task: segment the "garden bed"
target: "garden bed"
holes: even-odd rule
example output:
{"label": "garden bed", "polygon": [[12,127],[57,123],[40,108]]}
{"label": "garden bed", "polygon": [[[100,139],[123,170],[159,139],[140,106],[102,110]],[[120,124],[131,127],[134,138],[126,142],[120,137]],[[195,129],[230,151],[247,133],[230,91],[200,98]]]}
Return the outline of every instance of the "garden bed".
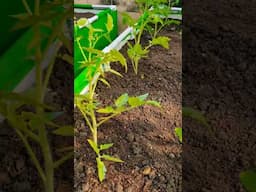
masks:
{"label": "garden bed", "polygon": [[[99,84],[97,91],[99,94],[100,100],[107,104],[121,94],[126,92],[130,95],[138,95],[148,93],[150,98],[161,102],[162,109],[155,108],[150,106],[145,106],[119,116],[103,126],[99,130],[99,143],[114,143],[114,146],[108,152],[119,157],[126,162],[119,164],[115,163],[113,164],[105,162],[108,170],[105,180],[101,184],[98,180],[95,162],[95,154],[86,141],[91,136],[89,129],[77,109],[75,109],[75,182],[75,192],[94,191],[108,192],[115,191],[120,192],[125,191],[129,192],[168,191],[174,192],[181,191],[181,145],[174,134],[174,128],[181,125],[181,35],[170,26],[165,29],[161,34],[171,38],[170,45],[171,49],[167,50],[157,46],[152,49],[148,59],[143,59],[140,64],[139,75],[135,75],[130,63],[128,61],[128,73],[121,73],[125,76],[122,78],[115,76],[107,76],[107,79],[111,85],[111,88],[106,88],[104,84]],[[124,70],[118,66],[113,65],[119,72]],[[120,51],[125,54],[127,46]],[[148,37],[144,36],[144,40]]]}

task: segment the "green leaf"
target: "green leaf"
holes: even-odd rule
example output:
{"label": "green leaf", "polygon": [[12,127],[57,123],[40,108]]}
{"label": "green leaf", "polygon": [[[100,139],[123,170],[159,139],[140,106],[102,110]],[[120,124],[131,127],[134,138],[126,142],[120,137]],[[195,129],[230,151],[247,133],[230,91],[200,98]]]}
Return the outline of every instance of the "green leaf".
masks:
{"label": "green leaf", "polygon": [[114,109],[110,106],[103,108],[97,110],[98,113],[109,114],[109,113],[113,113],[114,111]]}
{"label": "green leaf", "polygon": [[153,100],[149,100],[145,102],[149,105],[150,105],[161,108],[161,106],[159,102]]}
{"label": "green leaf", "polygon": [[101,183],[105,178],[106,170],[106,168],[104,164],[98,156],[96,159],[98,172],[98,176]]}
{"label": "green leaf", "polygon": [[115,70],[111,69],[109,69],[108,72],[110,72],[118,76],[122,77],[124,76]]}
{"label": "green leaf", "polygon": [[200,111],[193,109],[189,107],[183,107],[182,110],[182,115],[185,117],[189,117],[197,121],[203,125],[209,128],[210,127],[206,119]]}
{"label": "green leaf", "polygon": [[129,97],[127,93],[125,93],[123,94],[115,100],[115,104],[118,108],[119,107],[126,105],[128,101]]}
{"label": "green leaf", "polygon": [[108,87],[111,87],[108,81],[102,78],[98,79]]}
{"label": "green leaf", "polygon": [[104,150],[108,149],[113,146],[113,143],[108,143],[110,144],[104,144],[100,145],[100,150]]}
{"label": "green leaf", "polygon": [[152,40],[152,45],[160,45],[165,48],[168,49],[169,49],[169,44],[170,38],[161,36],[162,37],[158,37]]}
{"label": "green leaf", "polygon": [[80,18],[77,22],[77,24],[79,27],[83,27],[84,26],[88,23],[88,19],[84,18]]}
{"label": "green leaf", "polygon": [[182,142],[182,128],[178,127],[176,128],[175,129],[175,133],[177,137],[178,137],[180,142]]}
{"label": "green leaf", "polygon": [[109,53],[111,57],[111,61],[113,62],[115,61],[119,61],[122,66],[125,67],[125,71],[127,71],[127,63],[125,57],[118,51],[114,49],[109,52]]}
{"label": "green leaf", "polygon": [[111,32],[114,26],[113,23],[113,19],[111,15],[109,14],[107,14],[107,22],[106,27],[108,32]]}
{"label": "green leaf", "polygon": [[129,48],[127,52],[129,57],[134,60],[135,58],[139,58],[146,57],[149,51],[145,49],[142,48],[141,44],[138,43],[136,44],[132,47]]}
{"label": "green leaf", "polygon": [[104,55],[103,51],[96,49],[95,49],[91,47],[83,47],[83,49],[84,49],[90,53],[95,54],[98,56],[103,57]]}
{"label": "green leaf", "polygon": [[123,23],[128,25],[129,26],[134,26],[136,22],[136,20],[131,17],[128,13],[124,12],[122,14],[122,21]]}
{"label": "green leaf", "polygon": [[105,154],[101,156],[103,159],[110,161],[122,163],[123,162],[125,162],[120,159],[112,156],[106,155]]}
{"label": "green leaf", "polygon": [[147,92],[146,94],[138,96],[139,99],[143,101],[147,98],[149,94]]}
{"label": "green leaf", "polygon": [[251,170],[249,170],[247,171],[241,172],[240,175],[240,180],[241,182],[248,192],[256,192],[256,172]]}
{"label": "green leaf", "polygon": [[73,136],[74,134],[74,127],[72,126],[64,126],[62,127],[61,127],[53,131],[54,134],[62,136]]}
{"label": "green leaf", "polygon": [[146,103],[139,98],[137,97],[130,97],[128,100],[129,105],[133,107],[137,107],[142,105]]}
{"label": "green leaf", "polygon": [[92,148],[95,152],[97,154],[99,154],[99,150],[97,145],[93,140],[89,139],[87,139],[88,142]]}

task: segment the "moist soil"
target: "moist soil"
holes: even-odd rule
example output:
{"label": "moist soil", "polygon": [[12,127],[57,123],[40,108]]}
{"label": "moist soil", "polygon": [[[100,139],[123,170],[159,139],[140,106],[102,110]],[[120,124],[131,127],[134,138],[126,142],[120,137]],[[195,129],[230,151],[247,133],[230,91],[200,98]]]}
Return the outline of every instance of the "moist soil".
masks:
{"label": "moist soil", "polygon": [[[42,187],[42,183],[33,164],[30,159],[24,146],[20,139],[16,134],[13,128],[9,126],[7,122],[5,121],[0,124],[0,192],[39,192],[43,191]],[[50,78],[48,90],[45,100],[46,104],[50,104],[57,111],[65,112],[54,121],[60,125],[73,125],[73,67],[69,64],[60,59],[57,59],[52,74]],[[55,173],[55,192],[69,192],[73,190],[73,157],[58,168]],[[48,139],[51,141],[51,145],[55,155],[54,159],[58,159],[63,155],[56,152],[56,148],[61,148],[67,146],[73,146],[73,137],[66,137],[52,136]],[[32,147],[43,164],[42,157],[40,148],[36,144]],[[64,48],[61,52],[65,52]]]}
{"label": "moist soil", "polygon": [[255,34],[256,30],[256,26],[251,24],[256,22],[254,15],[256,11],[255,2],[245,1],[235,1],[231,0],[225,1],[203,1],[196,0],[184,2],[183,27],[183,89],[183,104],[198,110],[204,114],[210,125],[213,133],[208,132],[205,127],[190,119],[184,118],[183,127],[183,138],[184,136],[182,159],[183,157],[183,190],[186,192],[239,192],[245,191],[240,182],[239,177],[240,172],[249,169],[256,169],[256,158],[255,154],[256,146],[255,121],[256,75],[256,56],[255,52],[256,42]]}
{"label": "moist soil", "polygon": [[[149,93],[149,99],[153,99],[161,102],[162,109],[150,106],[144,106],[123,114],[111,120],[100,128],[98,134],[98,139],[99,143],[114,143],[114,146],[108,150],[109,155],[117,156],[122,159],[125,163],[113,163],[105,162],[107,169],[106,179],[101,183],[98,180],[94,152],[88,144],[86,139],[91,138],[91,134],[78,109],[75,109],[75,191],[80,192],[181,192],[182,171],[181,158],[181,145],[174,133],[175,127],[181,127],[181,34],[176,29],[170,26],[165,29],[161,34],[171,38],[169,50],[156,46],[152,48],[148,58],[142,59],[139,65],[139,74],[135,75],[129,61],[128,64],[128,72],[124,74],[124,69],[117,64],[113,64],[112,67],[123,74],[123,78],[113,75],[109,75],[106,77],[112,88],[108,88],[103,84],[99,84],[97,89],[98,99],[105,104],[109,104],[120,95],[124,93],[136,96]],[[121,51],[127,58],[126,51],[127,47],[124,47]],[[145,34],[143,40],[148,40]]]}

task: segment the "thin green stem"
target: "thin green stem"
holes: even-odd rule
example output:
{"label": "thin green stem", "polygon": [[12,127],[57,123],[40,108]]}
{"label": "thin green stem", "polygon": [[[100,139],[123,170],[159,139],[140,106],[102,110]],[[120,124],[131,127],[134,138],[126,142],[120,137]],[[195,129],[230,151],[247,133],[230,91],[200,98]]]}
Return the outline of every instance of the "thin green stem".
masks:
{"label": "thin green stem", "polygon": [[85,119],[87,124],[92,132],[93,130],[93,129],[92,125],[87,116],[86,113],[85,114],[83,110],[80,110],[82,113]]}
{"label": "thin green stem", "polygon": [[40,141],[38,136],[31,131],[25,127],[22,129],[32,140],[36,141],[34,142],[39,142]]}
{"label": "thin green stem", "polygon": [[[54,57],[52,57],[49,63],[48,68],[47,67],[46,73],[43,84],[42,93],[42,98],[44,98],[47,90],[48,83],[50,79],[50,77],[52,73],[56,58]],[[55,49],[54,55],[56,55],[58,51],[58,49]],[[47,51],[48,53],[48,50]]]}
{"label": "thin green stem", "polygon": [[88,60],[86,56],[80,43],[80,41],[78,37],[77,39],[77,43],[81,52],[82,55],[85,61],[88,62]]}
{"label": "thin green stem", "polygon": [[[40,141],[40,144],[42,151],[44,159],[44,166],[46,179],[44,182],[44,188],[45,192],[54,192],[54,167],[53,162],[52,155],[49,142],[48,139],[47,130],[45,126],[43,125],[39,125],[38,128],[38,133]],[[41,65],[42,61],[42,55],[41,48],[39,45],[36,50],[36,54],[35,56],[37,64],[36,65],[36,82],[37,98],[38,102],[42,103],[44,99],[42,93],[42,87],[43,89],[42,82],[42,69]],[[42,116],[44,112],[43,108],[39,106],[36,106],[36,111],[37,115]],[[35,27],[35,31],[36,33],[40,32],[40,26],[38,25],[36,26]]]}
{"label": "thin green stem", "polygon": [[62,159],[57,160],[54,164],[54,168],[57,168],[61,165],[66,161],[72,157],[73,157],[74,153],[73,151],[71,152],[70,152],[61,158]]}
{"label": "thin green stem", "polygon": [[22,2],[25,8],[29,15],[33,15],[33,14],[26,0],[22,0]]}
{"label": "thin green stem", "polygon": [[35,0],[35,7],[34,11],[35,15],[39,16],[40,14],[39,9],[40,11],[40,0]]}
{"label": "thin green stem", "polygon": [[[42,181],[45,182],[46,180],[46,176],[38,160],[29,143],[26,138],[22,133],[21,131],[16,128],[15,129],[15,130],[17,134],[20,138],[24,144],[25,147],[30,157],[38,172],[40,177],[41,177]],[[14,125],[13,127],[15,127]]]}
{"label": "thin green stem", "polygon": [[118,115],[122,113],[123,112],[127,112],[135,108],[136,107],[130,107],[128,108],[124,111],[117,113],[115,113],[111,115],[106,117],[97,124],[97,127],[101,126],[101,125],[110,119],[113,118]]}

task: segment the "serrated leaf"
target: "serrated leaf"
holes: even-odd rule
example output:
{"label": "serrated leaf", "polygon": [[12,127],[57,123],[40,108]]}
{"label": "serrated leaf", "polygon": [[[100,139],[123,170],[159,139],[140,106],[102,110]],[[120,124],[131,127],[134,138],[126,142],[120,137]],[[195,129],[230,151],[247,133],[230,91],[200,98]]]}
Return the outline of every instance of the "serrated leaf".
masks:
{"label": "serrated leaf", "polygon": [[130,97],[128,100],[129,105],[133,107],[141,106],[142,105],[146,103],[139,98],[137,97]]}
{"label": "serrated leaf", "polygon": [[147,98],[149,94],[147,92],[146,94],[138,96],[139,99],[143,101],[147,99],[145,98]]}
{"label": "serrated leaf", "polygon": [[85,18],[81,18],[77,21],[77,25],[80,27],[84,27],[83,26],[87,25],[88,21],[89,20]]}
{"label": "serrated leaf", "polygon": [[87,139],[88,142],[92,148],[95,152],[97,154],[99,154],[99,150],[96,144],[93,140],[89,139]]}
{"label": "serrated leaf", "polygon": [[177,137],[178,137],[180,142],[182,142],[182,128],[178,127],[176,128],[175,129],[175,133]]}
{"label": "serrated leaf", "polygon": [[108,32],[111,32],[114,26],[113,21],[113,19],[111,15],[109,14],[107,14],[107,22],[106,27]]}
{"label": "serrated leaf", "polygon": [[241,182],[248,192],[256,192],[256,172],[252,170],[248,170],[248,171],[241,172],[240,175],[240,180]]}
{"label": "serrated leaf", "polygon": [[162,37],[158,37],[152,40],[152,44],[155,45],[160,45],[165,48],[168,49],[169,49],[169,44],[170,38],[161,36]]}
{"label": "serrated leaf", "polygon": [[161,106],[159,102],[153,100],[149,100],[147,101],[146,102],[146,103],[153,106],[158,107],[160,108]]}
{"label": "serrated leaf", "polygon": [[110,106],[103,108],[97,110],[98,113],[107,114],[115,112],[114,111],[114,109]]}
{"label": "serrated leaf", "polygon": [[115,100],[115,104],[118,108],[119,107],[126,105],[128,101],[129,97],[127,93],[125,93],[123,94]]}
{"label": "serrated leaf", "polygon": [[130,47],[127,52],[128,53],[128,57],[132,60],[140,60],[138,59],[146,57],[149,51],[147,49],[143,49],[141,45],[137,43],[138,44],[134,44],[136,45]]}
{"label": "serrated leaf", "polygon": [[53,132],[55,135],[66,136],[73,136],[74,134],[74,127],[72,126],[65,126],[61,127],[53,131]]}
{"label": "serrated leaf", "polygon": [[101,183],[105,178],[106,170],[106,168],[104,164],[98,156],[96,159],[98,172],[98,176]]}
{"label": "serrated leaf", "polygon": [[100,145],[100,150],[104,150],[108,149],[113,146],[113,143],[108,143],[110,144],[104,144]]}
{"label": "serrated leaf", "polygon": [[114,49],[110,51],[109,54],[111,55],[112,59],[112,61],[119,61],[122,66],[125,67],[125,71],[127,71],[127,63],[125,57],[118,51]]}
{"label": "serrated leaf", "polygon": [[103,159],[110,161],[117,162],[121,163],[125,161],[123,161],[120,159],[109,155],[105,155],[105,154],[101,156]]}

